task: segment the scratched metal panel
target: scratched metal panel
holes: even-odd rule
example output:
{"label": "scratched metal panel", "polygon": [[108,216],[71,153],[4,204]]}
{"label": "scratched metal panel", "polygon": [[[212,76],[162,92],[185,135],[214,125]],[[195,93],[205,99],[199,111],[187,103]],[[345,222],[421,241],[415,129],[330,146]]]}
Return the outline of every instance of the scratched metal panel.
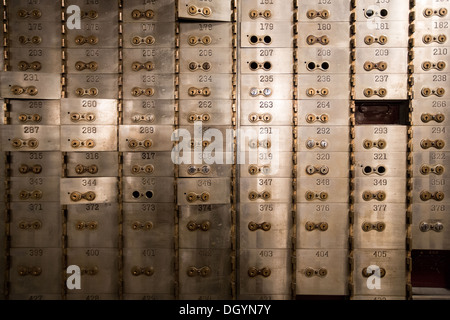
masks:
{"label": "scratched metal panel", "polygon": [[179,11],[178,13],[180,18],[189,19],[193,19],[201,21],[231,21],[232,10],[231,6],[231,2],[226,0],[211,0],[207,1],[199,0],[178,0],[178,5]]}
{"label": "scratched metal panel", "polygon": [[10,250],[10,294],[61,294],[61,285],[60,285],[62,265],[62,250],[59,248],[47,248],[33,247],[31,248],[14,248]]}
{"label": "scratched metal panel", "polygon": [[[153,1],[132,0],[128,0],[123,3],[123,19],[125,23],[134,22],[138,22],[155,21],[159,22],[170,21],[175,21],[176,16],[175,7],[175,0]],[[139,14],[135,13],[135,9],[139,11]]]}

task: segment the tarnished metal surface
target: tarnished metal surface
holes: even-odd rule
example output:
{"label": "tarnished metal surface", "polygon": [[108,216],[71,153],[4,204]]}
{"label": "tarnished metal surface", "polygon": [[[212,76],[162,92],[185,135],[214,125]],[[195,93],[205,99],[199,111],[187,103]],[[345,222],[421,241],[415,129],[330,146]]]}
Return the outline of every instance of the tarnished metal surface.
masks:
{"label": "tarnished metal surface", "polygon": [[[2,22],[0,93],[3,104],[0,132],[0,222],[0,299],[147,299],[249,299],[292,299],[319,296],[335,296],[357,300],[411,299],[414,282],[414,250],[449,250],[449,127],[449,1],[301,0],[116,0],[5,0],[0,6]],[[80,266],[82,289],[74,289],[66,282],[68,266]],[[370,289],[381,280],[381,289]]]}

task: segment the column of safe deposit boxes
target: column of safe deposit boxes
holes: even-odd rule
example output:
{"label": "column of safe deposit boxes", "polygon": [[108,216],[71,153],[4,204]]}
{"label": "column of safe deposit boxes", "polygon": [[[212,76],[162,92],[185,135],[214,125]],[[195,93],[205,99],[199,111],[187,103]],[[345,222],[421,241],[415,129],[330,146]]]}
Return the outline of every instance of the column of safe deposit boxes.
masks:
{"label": "column of safe deposit boxes", "polygon": [[119,234],[118,177],[119,173],[117,152],[119,80],[118,74],[119,56],[119,5],[112,6],[105,2],[72,0],[66,2],[66,9],[75,4],[81,11],[80,29],[70,27],[66,23],[63,48],[64,68],[64,96],[61,100],[61,150],[64,156],[64,176],[61,180],[61,203],[65,215],[66,247],[65,253],[67,266],[75,265],[79,267],[81,272],[81,289],[67,291],[67,299],[92,299],[115,298],[118,292]]}
{"label": "column of safe deposit boxes", "polygon": [[413,183],[412,194],[412,250],[448,250],[450,246],[450,238],[444,227],[448,226],[450,221],[448,216],[449,204],[448,194],[449,182],[448,164],[450,159],[449,148],[448,115],[449,67],[449,48],[448,41],[450,36],[448,14],[450,7],[449,1],[417,1],[414,12],[414,23],[412,27],[413,34],[411,39],[414,76],[412,110],[413,137],[412,150]]}
{"label": "column of safe deposit boxes", "polygon": [[[352,281],[354,299],[365,299],[375,295],[381,295],[403,299],[406,294],[406,223],[407,181],[406,168],[408,136],[405,115],[405,109],[407,115],[409,93],[408,82],[408,47],[409,1],[401,1],[377,3],[367,0],[358,0],[354,11],[355,19],[353,30],[356,39],[353,43],[354,75],[354,91],[356,102],[356,121],[354,133],[352,161],[354,175],[353,234],[353,272]],[[373,274],[377,274],[379,282],[369,286],[367,280]],[[380,104],[380,100],[393,102]]]}
{"label": "column of safe deposit boxes", "polygon": [[178,117],[181,143],[193,153],[178,165],[177,202],[179,209],[179,250],[178,254],[179,268],[179,299],[229,299],[233,297],[235,278],[231,275],[235,261],[233,252],[234,242],[232,235],[232,225],[235,213],[233,190],[235,190],[234,133],[236,101],[236,31],[234,2],[229,0],[212,2],[178,0],[178,13],[180,18],[187,18],[179,23],[179,108]]}
{"label": "column of safe deposit boxes", "polygon": [[4,99],[4,121],[2,133],[2,149],[6,152],[7,194],[7,211],[1,214],[7,215],[8,229],[4,229],[8,238],[8,268],[9,280],[7,289],[10,299],[49,298],[59,298],[62,292],[62,231],[60,199],[61,157],[60,142],[61,54],[62,31],[61,26],[61,3],[57,1],[48,1],[37,7],[28,1],[12,1],[5,12],[11,27],[5,30],[4,67],[1,80],[1,94]]}
{"label": "column of safe deposit boxes", "polygon": [[171,135],[173,131],[175,111],[175,33],[175,1],[123,1],[122,65],[123,79],[122,121],[119,134],[119,147],[123,160],[122,174],[123,218],[123,290],[125,299],[171,299],[175,298],[174,285],[174,214],[175,210],[174,167],[170,154],[172,148]]}
{"label": "column of safe deposit boxes", "polygon": [[349,44],[350,24],[350,1],[343,1],[338,7],[330,2],[303,1],[298,11],[298,18],[297,79],[298,101],[297,196],[297,295],[346,295],[348,273],[347,260],[349,228],[349,190],[350,98],[350,48]]}
{"label": "column of safe deposit boxes", "polygon": [[239,159],[243,160],[240,165],[239,220],[239,263],[238,274],[240,299],[287,299],[291,294],[292,215],[293,129],[293,26],[294,7],[292,2],[283,3],[279,2],[251,0],[240,3],[240,89],[240,116]]}

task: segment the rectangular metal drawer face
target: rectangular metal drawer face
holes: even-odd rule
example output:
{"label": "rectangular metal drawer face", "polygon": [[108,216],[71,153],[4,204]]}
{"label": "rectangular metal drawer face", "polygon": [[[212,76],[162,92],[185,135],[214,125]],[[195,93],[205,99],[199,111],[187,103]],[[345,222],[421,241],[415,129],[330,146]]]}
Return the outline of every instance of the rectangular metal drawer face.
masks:
{"label": "rectangular metal drawer face", "polygon": [[[232,173],[232,165],[220,164],[216,164],[214,163],[210,165],[203,163],[204,164],[196,165],[193,164],[189,165],[185,165],[183,164],[179,165],[178,170],[179,177],[185,178],[196,177],[207,177],[218,178],[226,176],[230,176]],[[230,154],[230,159],[232,158],[232,154]]]}
{"label": "rectangular metal drawer face", "polygon": [[439,74],[444,72],[448,73],[450,61],[450,56],[448,52],[448,48],[430,47],[422,47],[414,49],[414,74]]}
{"label": "rectangular metal drawer face", "polygon": [[168,249],[173,247],[174,243],[174,230],[175,222],[171,213],[175,213],[175,204],[171,203],[124,203],[123,210],[123,216],[124,220],[123,224],[124,248],[164,248]]}
{"label": "rectangular metal drawer face", "polygon": [[[415,13],[416,11],[415,19],[418,20],[430,21],[431,20],[441,20],[443,17],[440,16],[438,10],[442,8],[450,9],[450,4],[445,1],[437,3],[435,1],[431,0],[422,0],[424,1],[417,2],[415,5]],[[432,9],[433,11],[431,16],[430,17],[429,13],[425,12],[425,9]]]}
{"label": "rectangular metal drawer face", "polygon": [[241,295],[252,294],[258,294],[262,292],[269,294],[288,294],[290,289],[291,266],[290,261],[290,253],[288,249],[241,249],[239,253],[239,292]]}
{"label": "rectangular metal drawer face", "polygon": [[[408,48],[387,48],[383,49],[379,48],[368,48],[358,48],[357,51],[355,65],[356,66],[355,71],[356,74],[369,74],[373,73],[382,74],[408,74],[408,66],[406,62],[408,58]],[[403,61],[406,63],[399,63]]]}
{"label": "rectangular metal drawer face", "polygon": [[55,28],[55,24],[49,21],[43,21],[41,22],[28,24],[20,23],[15,23],[15,28],[11,28],[9,31],[9,46],[14,47],[39,48],[43,47],[46,48],[53,48],[61,46],[61,32],[60,28]]}
{"label": "rectangular metal drawer face", "polygon": [[146,48],[144,49],[161,48],[175,48],[175,22],[170,22],[154,23],[150,23],[132,23],[124,24],[123,31],[123,44],[124,48],[129,49],[133,48],[138,49]]}
{"label": "rectangular metal drawer face", "polygon": [[450,202],[448,188],[450,182],[448,179],[440,178],[431,179],[423,178],[416,178],[413,182],[412,196],[414,203],[431,203],[435,204],[448,203]]}
{"label": "rectangular metal drawer face", "polygon": [[197,48],[185,48],[179,52],[180,60],[180,73],[189,74],[192,78],[200,74],[232,74],[235,67],[233,67],[232,49],[223,47],[212,47],[206,51],[206,52]]}
{"label": "rectangular metal drawer face", "polygon": [[244,152],[240,154],[242,158],[239,160],[241,164],[240,167],[240,174],[241,178],[288,178],[292,176],[293,168],[293,164],[292,153],[288,152],[278,152],[280,153],[265,152],[261,152],[256,153],[250,152]]}
{"label": "rectangular metal drawer face", "polygon": [[276,126],[291,126],[293,119],[293,103],[289,100],[273,100],[269,99],[267,100],[246,100],[241,106],[241,117],[240,122],[242,126],[249,126],[264,125],[264,124]]}
{"label": "rectangular metal drawer face", "polygon": [[118,161],[119,156],[117,152],[69,152],[67,155],[67,162],[66,171],[67,177],[113,177],[118,176],[118,172],[119,168]]}
{"label": "rectangular metal drawer face", "polygon": [[379,153],[387,153],[387,155],[392,152],[407,152],[407,130],[405,126],[381,126],[363,125],[355,127],[355,152],[360,152],[367,151]]}
{"label": "rectangular metal drawer face", "polygon": [[[450,112],[445,108],[449,101],[447,100],[438,99],[434,100],[413,100],[412,104],[413,108],[412,117],[412,121],[415,126],[429,126],[433,127],[444,126],[448,126],[450,119]],[[433,130],[439,130],[438,128]]]}
{"label": "rectangular metal drawer face", "polygon": [[288,3],[278,2],[266,3],[262,2],[242,1],[240,8],[240,15],[239,20],[247,22],[253,22],[255,24],[260,21],[265,21],[264,18],[268,19],[272,22],[284,21],[291,20],[291,16],[293,13],[293,4],[288,5]]}
{"label": "rectangular metal drawer face", "polygon": [[55,201],[58,197],[59,193],[60,177],[49,177],[29,178],[15,177],[10,179],[10,201],[15,202],[38,202]]}
{"label": "rectangular metal drawer face", "polygon": [[195,206],[180,206],[179,231],[179,246],[183,249],[197,248],[231,249],[231,205],[199,205]]}
{"label": "rectangular metal drawer face", "polygon": [[406,205],[398,203],[387,203],[383,204],[367,203],[356,203],[354,207],[354,225],[353,229],[354,241],[354,247],[360,249],[369,248],[392,249],[406,249],[406,244],[405,240],[406,234]]}
{"label": "rectangular metal drawer face", "polygon": [[413,88],[414,96],[419,100],[433,100],[436,98],[443,98],[448,99],[449,95],[448,88],[450,84],[450,77],[446,74],[440,74],[435,73],[431,74],[427,73],[428,74],[420,74],[414,75],[414,84]]}
{"label": "rectangular metal drawer face", "polygon": [[[349,124],[349,112],[350,100],[348,99],[333,100],[319,99],[313,100],[305,100],[299,101],[298,110],[298,121],[300,126],[312,126],[316,127],[323,126],[344,126]],[[348,112],[344,111],[348,109]]]}
{"label": "rectangular metal drawer face", "polygon": [[[357,5],[356,16],[356,22],[363,22],[376,22],[383,21],[384,18],[387,21],[408,21],[409,17],[409,4],[406,2],[392,2],[384,3],[378,2],[371,0],[360,0]],[[372,10],[372,12],[368,12],[368,10]]]}
{"label": "rectangular metal drawer face", "polygon": [[297,188],[297,202],[302,203],[347,203],[349,198],[349,184],[347,178],[321,178],[299,178]]}
{"label": "rectangular metal drawer face", "polygon": [[418,151],[412,153],[413,159],[413,177],[419,179],[423,178],[427,178],[431,180],[446,179],[450,179],[450,153],[437,151],[425,152]]}
{"label": "rectangular metal drawer face", "polygon": [[350,146],[350,132],[349,127],[344,126],[314,127],[309,127],[303,126],[298,128],[298,151],[301,152],[308,151],[317,153],[318,152],[345,152],[349,150]]}
{"label": "rectangular metal drawer face", "polygon": [[233,161],[235,146],[234,142],[235,136],[235,132],[233,128],[228,126],[206,126],[197,123],[193,125],[180,127],[173,132],[170,139],[176,143],[172,149],[172,156],[174,163],[179,164],[231,164],[235,162]]}
{"label": "rectangular metal drawer face", "polygon": [[277,152],[291,152],[293,145],[293,135],[292,128],[287,126],[247,126],[240,129],[240,136],[237,141],[240,145],[240,151],[245,152],[249,152],[255,155],[260,152],[270,152],[275,154]]}
{"label": "rectangular metal drawer face", "polygon": [[188,205],[211,204],[225,204],[230,203],[231,182],[230,178],[183,178],[178,180],[177,189],[178,205]]}
{"label": "rectangular metal drawer face", "polygon": [[291,100],[293,95],[292,88],[292,81],[293,83],[292,75],[279,74],[263,75],[245,74],[240,78],[242,79],[241,88],[241,100],[264,100],[268,99],[281,100]]}
{"label": "rectangular metal drawer face", "polygon": [[340,203],[342,204],[335,203],[333,204],[299,204],[297,207],[297,249],[324,248],[337,249],[344,248],[348,248],[348,241],[349,231],[348,233],[349,222],[348,218],[349,212],[349,208],[348,204]]}
{"label": "rectangular metal drawer face", "polygon": [[412,226],[412,249],[441,250],[447,250],[450,246],[450,238],[446,230],[450,227],[450,222],[448,215],[450,208],[449,204],[431,204],[417,203],[412,206],[413,217]]}
{"label": "rectangular metal drawer face", "polygon": [[11,58],[10,65],[10,71],[16,72],[25,71],[33,73],[33,72],[42,73],[61,73],[61,65],[53,62],[59,60],[61,56],[60,48],[26,48],[26,49],[19,47],[9,49]]}
{"label": "rectangular metal drawer face", "polygon": [[282,48],[264,49],[244,48],[241,50],[240,67],[242,74],[256,74],[254,73],[263,74],[267,73],[280,74],[292,74],[293,71],[292,64],[286,62],[293,60],[293,48]]}
{"label": "rectangular metal drawer face", "polygon": [[8,124],[15,125],[60,125],[60,106],[61,104],[59,100],[10,100],[6,107],[8,108],[9,114]]}
{"label": "rectangular metal drawer face", "polygon": [[201,121],[202,125],[219,126],[231,126],[232,112],[234,106],[230,100],[206,100],[181,100],[179,104],[179,122],[180,126],[192,126],[197,121]]}
{"label": "rectangular metal drawer face", "polygon": [[143,75],[135,74],[127,75],[123,87],[123,95],[125,99],[141,99],[174,99],[175,81],[173,74],[147,74]]}
{"label": "rectangular metal drawer face", "polygon": [[169,203],[174,201],[174,178],[168,177],[154,178],[156,177],[123,177],[123,198],[124,202],[151,203],[161,202],[162,203]]}
{"label": "rectangular metal drawer face", "polygon": [[[355,250],[353,254],[354,264],[353,278],[354,283],[355,295],[392,295],[405,296],[406,255],[404,250],[390,250],[368,249],[362,250]],[[375,271],[374,277],[370,278],[371,273]],[[379,277],[377,277],[377,270],[379,270]],[[370,273],[368,269],[376,270],[371,272]],[[378,283],[380,287],[376,290]]]}
{"label": "rectangular metal drawer face", "polygon": [[364,178],[355,178],[354,191],[355,203],[404,203],[406,200],[407,187],[406,178],[370,178],[364,177]]}
{"label": "rectangular metal drawer face", "polygon": [[232,75],[230,74],[195,75],[195,76],[188,74],[180,74],[179,81],[179,98],[182,100],[203,100],[206,98],[216,100],[229,100],[233,99],[232,92]]}
{"label": "rectangular metal drawer face", "polygon": [[[449,97],[444,97],[430,96],[428,97],[419,97],[412,101],[413,110],[412,114],[413,118],[412,121],[415,126],[413,130],[419,126],[423,126],[446,125],[449,121],[447,116],[449,108],[446,107],[450,105]],[[429,114],[428,116],[422,119],[422,115]],[[441,118],[444,114],[445,119]],[[435,116],[440,115],[439,118]]]}
{"label": "rectangular metal drawer face", "polygon": [[119,28],[118,23],[112,23],[109,21],[105,23],[96,23],[93,29],[90,24],[83,25],[84,29],[78,30],[67,30],[67,41],[66,41],[68,49],[85,47],[86,48],[105,48],[116,49],[119,43],[119,39],[118,34]]}
{"label": "rectangular metal drawer face", "polygon": [[174,125],[174,120],[175,100],[137,100],[125,99],[123,102],[123,125]]}
{"label": "rectangular metal drawer face", "polygon": [[173,131],[172,126],[161,126],[139,125],[140,126],[132,125],[127,126],[119,126],[119,150],[124,152],[135,151],[167,151],[172,149],[173,143],[171,139]]}
{"label": "rectangular metal drawer face", "polygon": [[[106,1],[88,2],[81,0],[66,0],[66,6],[73,5],[79,5],[82,11],[88,11],[89,15],[88,17],[84,18],[86,23],[90,21],[89,17],[93,18],[95,17],[94,21],[98,21],[103,24],[112,20],[118,20],[118,12],[115,8],[111,8],[111,4]],[[95,12],[89,12],[93,10]]]}
{"label": "rectangular metal drawer face", "polygon": [[19,15],[19,11],[22,9],[26,11],[27,18],[30,12],[32,17],[32,10],[36,9],[40,11],[36,15],[40,16],[39,21],[47,21],[55,23],[60,23],[61,17],[58,11],[61,9],[61,4],[59,1],[55,0],[38,3],[29,2],[28,0],[18,0],[7,4],[11,20],[15,23],[20,21],[23,22],[23,18]]}
{"label": "rectangular metal drawer face", "polygon": [[263,48],[278,47],[289,48],[293,46],[293,25],[289,22],[278,22],[273,24],[272,30],[265,30],[261,31],[258,24],[250,22],[241,22],[241,47],[244,48]]}
{"label": "rectangular metal drawer face", "polygon": [[321,22],[325,13],[326,22],[342,21],[347,22],[350,18],[350,0],[345,0],[339,3],[327,2],[319,3],[314,0],[301,1],[303,5],[299,6],[298,15],[298,19],[300,23],[307,22]]}
{"label": "rectangular metal drawer face", "polygon": [[124,259],[123,275],[124,281],[124,293],[131,294],[145,294],[151,296],[154,294],[167,294],[167,296],[174,294],[174,263],[175,259],[173,250],[169,249],[162,249],[149,247],[143,248],[125,248],[123,253]]}
{"label": "rectangular metal drawer face", "polygon": [[171,153],[167,152],[123,152],[123,175],[133,177],[156,177],[163,176],[168,177],[174,175],[174,165],[171,159]]}
{"label": "rectangular metal drawer face", "polygon": [[347,249],[332,249],[323,248],[319,249],[299,249],[296,251],[297,259],[297,280],[296,293],[299,295],[346,295],[347,291],[348,263],[347,265],[348,256]]}
{"label": "rectangular metal drawer face", "polygon": [[444,127],[437,127],[419,126],[415,126],[414,129],[414,136],[412,140],[413,144],[413,151],[418,152],[446,152],[450,151],[450,145],[449,141],[450,135],[449,131]]}
{"label": "rectangular metal drawer face", "polygon": [[32,293],[53,294],[60,294],[61,290],[60,279],[61,275],[60,271],[62,268],[62,251],[58,248],[45,248],[33,247],[31,248],[12,248],[10,251],[11,270],[10,285],[10,290],[11,294],[28,294]]}
{"label": "rectangular metal drawer face", "polygon": [[298,65],[298,74],[314,74],[318,75],[329,74],[349,74],[350,72],[349,64],[350,58],[350,50],[347,48],[332,47],[328,48],[302,47],[297,49],[296,53],[299,60]]}
{"label": "rectangular metal drawer face", "polygon": [[117,126],[109,125],[68,125],[61,127],[61,151],[65,152],[90,151],[117,151]]}
{"label": "rectangular metal drawer face", "polygon": [[386,157],[381,156],[377,153],[365,152],[360,152],[355,155],[355,178],[374,178],[372,179],[380,178],[406,178],[406,167],[407,163],[406,154],[401,152],[396,152],[384,153]]}
{"label": "rectangular metal drawer face", "polygon": [[118,113],[117,110],[117,101],[109,99],[61,99],[61,125],[89,125],[93,124],[106,125],[116,125]]}
{"label": "rectangular metal drawer face", "polygon": [[283,203],[290,202],[292,198],[292,180],[289,178],[240,178],[240,195],[241,203]]}
{"label": "rectangular metal drawer face", "polygon": [[[128,23],[133,22],[146,22],[147,20],[146,13],[153,17],[152,18],[151,21],[160,22],[171,21],[175,21],[176,16],[175,9],[175,0],[160,1],[148,2],[144,2],[140,0],[130,0],[123,4],[123,18],[124,22]],[[140,14],[133,14],[133,10],[138,10]],[[148,10],[152,10],[151,11],[147,13]]]}
{"label": "rectangular metal drawer face", "polygon": [[207,51],[203,51],[202,55],[205,54],[209,57],[209,48],[230,48],[232,45],[232,29],[230,23],[213,22],[205,24],[191,23],[180,23],[180,47],[183,51],[184,48],[196,48],[200,50],[208,49]]}
{"label": "rectangular metal drawer face", "polygon": [[230,250],[226,249],[180,249],[180,281],[180,291],[184,294],[218,294],[224,296],[229,295],[231,287],[231,267]]}
{"label": "rectangular metal drawer face", "polygon": [[322,74],[318,75],[306,74],[300,74],[298,77],[298,95],[299,99],[327,99],[325,98],[334,99],[348,99],[350,90],[350,78],[348,74]]}
{"label": "rectangular metal drawer face", "polygon": [[67,248],[67,264],[78,266],[81,272],[81,289],[79,290],[69,292],[68,295],[75,294],[88,294],[97,293],[101,294],[108,293],[116,293],[118,288],[117,280],[118,274],[118,260],[119,254],[118,249],[114,249],[94,247],[90,247],[86,248]]}
{"label": "rectangular metal drawer face", "polygon": [[297,153],[297,177],[313,179],[326,178],[342,178],[349,177],[350,161],[347,152],[332,152],[317,151],[311,152]]}
{"label": "rectangular metal drawer face", "polygon": [[14,125],[12,126],[6,126],[2,128],[2,143],[3,151],[60,151],[60,126],[47,126],[33,125],[29,126],[19,125]]}
{"label": "rectangular metal drawer face", "polygon": [[[430,21],[418,20],[413,24],[415,24],[414,41],[414,45],[418,47],[425,47],[429,46],[438,47],[445,47],[448,40],[448,26],[447,21],[436,21],[436,23],[430,23]],[[439,36],[442,35],[447,36],[443,41]]]}
{"label": "rectangular metal drawer face", "polygon": [[406,100],[408,95],[407,85],[408,83],[408,78],[407,74],[387,74],[375,73],[371,74],[365,73],[367,74],[360,74],[356,75],[355,89],[356,95],[356,99],[377,99]]}
{"label": "rectangular metal drawer face", "polygon": [[347,48],[349,47],[350,39],[349,40],[350,32],[350,26],[348,22],[341,22],[325,23],[325,26],[323,23],[307,22],[299,23],[298,37],[299,41],[299,47],[311,47],[324,48],[324,46],[338,48],[338,47]]}
{"label": "rectangular metal drawer face", "polygon": [[98,177],[94,178],[65,178],[60,181],[61,186],[60,197],[61,204],[81,204],[110,203],[117,202],[118,190],[118,179],[113,177]]}
{"label": "rectangular metal drawer face", "polygon": [[151,49],[141,48],[138,49],[134,48],[132,49],[123,49],[123,71],[125,78],[132,77],[137,74],[141,76],[150,73],[154,74],[169,73],[175,73],[175,49],[171,48],[155,48]]}
{"label": "rectangular metal drawer face", "polygon": [[119,208],[117,203],[108,203],[105,204],[67,205],[67,239],[68,247],[75,248],[84,248],[92,246],[97,246],[103,248],[117,248],[119,239],[118,231],[119,229]]}
{"label": "rectangular metal drawer face", "polygon": [[48,177],[61,177],[61,156],[60,152],[11,152],[10,159],[10,177],[35,178],[43,176]]}
{"label": "rectangular metal drawer face", "polygon": [[116,48],[112,49],[84,49],[71,49],[70,50],[67,56],[67,73],[73,74],[87,74],[91,75],[98,74],[117,74],[119,68],[118,63],[119,57],[119,53]]}
{"label": "rectangular metal drawer face", "polygon": [[232,13],[230,3],[226,1],[216,0],[212,0],[207,3],[201,0],[178,0],[179,14],[178,12],[180,18],[191,19],[199,19],[207,21],[231,21]]}
{"label": "rectangular metal drawer face", "polygon": [[10,225],[11,247],[18,248],[38,247],[47,248],[54,247],[56,248],[61,246],[61,239],[60,234],[62,233],[61,210],[60,206],[58,202],[28,203],[21,203],[15,202],[10,204],[10,212],[11,216]]}
{"label": "rectangular metal drawer face", "polygon": [[[355,22],[356,30],[356,48],[365,48],[369,47],[380,48],[408,48],[408,25],[409,27],[408,18],[403,21],[382,21],[374,20],[362,22]],[[380,40],[380,36],[384,36],[388,39],[385,42]],[[387,26],[390,29],[386,29]]]}
{"label": "rectangular metal drawer face", "polygon": [[239,233],[240,248],[259,248],[264,249],[269,248],[276,249],[291,248],[290,238],[292,225],[291,213],[292,215],[292,205],[285,203],[271,203],[267,204],[245,203],[241,203],[239,221],[241,227]]}

